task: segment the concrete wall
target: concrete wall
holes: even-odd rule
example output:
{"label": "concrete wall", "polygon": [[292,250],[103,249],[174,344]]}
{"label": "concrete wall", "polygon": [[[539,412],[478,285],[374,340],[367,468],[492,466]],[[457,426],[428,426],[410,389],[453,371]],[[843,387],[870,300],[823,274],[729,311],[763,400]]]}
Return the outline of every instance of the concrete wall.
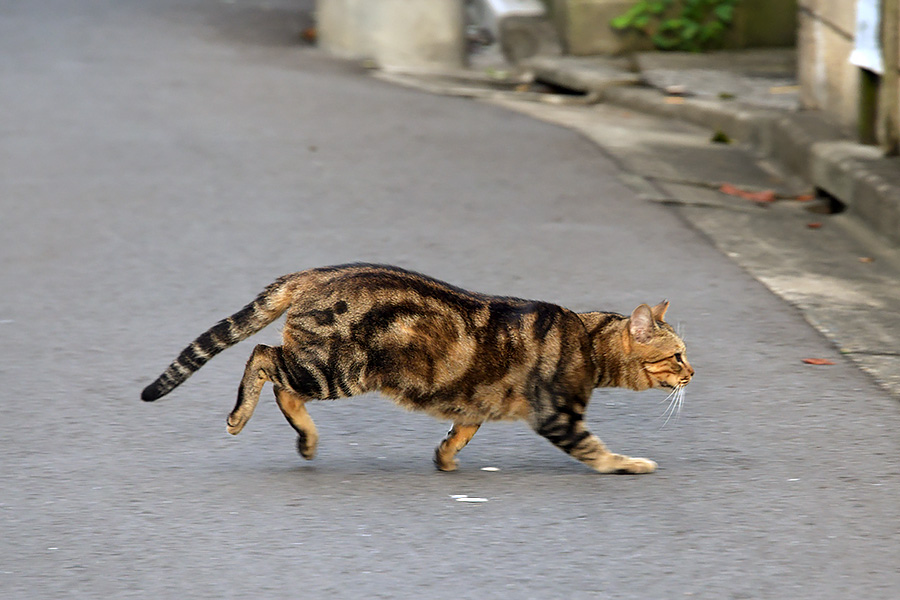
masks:
{"label": "concrete wall", "polygon": [[797,0],[742,0],[736,7],[735,16],[731,29],[724,41],[724,46],[729,49],[775,47],[790,47],[795,45],[797,34]]}
{"label": "concrete wall", "polygon": [[551,0],[551,12],[553,20],[562,41],[565,53],[575,55],[616,55],[635,50],[653,50],[652,42],[634,32],[622,32],[614,30],[609,24],[612,19],[624,13],[635,4],[635,0]]}
{"label": "concrete wall", "polygon": [[856,19],[855,0],[799,0],[798,59],[798,75],[801,88],[801,101],[804,107],[822,110],[847,131],[855,131],[857,122],[859,95],[859,69],[848,62],[852,51]]}
{"label": "concrete wall", "polygon": [[801,101],[805,107],[824,111],[833,121],[855,136],[857,131],[860,93],[860,69],[849,62],[849,56],[853,49],[856,24],[856,0],[799,0],[798,72],[801,88]]}

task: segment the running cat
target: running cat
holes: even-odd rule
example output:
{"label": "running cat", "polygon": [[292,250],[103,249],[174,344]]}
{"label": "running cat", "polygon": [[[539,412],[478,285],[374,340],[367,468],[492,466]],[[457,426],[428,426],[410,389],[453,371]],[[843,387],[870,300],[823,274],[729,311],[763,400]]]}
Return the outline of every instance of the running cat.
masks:
{"label": "running cat", "polygon": [[286,312],[282,346],[257,345],[249,358],[238,391],[237,403],[227,420],[227,432],[237,435],[252,416],[265,381],[272,381],[277,404],[298,435],[297,449],[306,460],[314,457],[319,434],[304,404],[310,400],[348,397],[377,390],[403,407],[452,421],[451,429],[435,450],[434,463],[442,472],[457,469],[456,456],[485,421],[521,419],[563,451],[599,472],[649,473],[658,466],[651,460],[615,454],[585,428],[583,417],[594,387],[621,387],[637,390],[664,388],[681,390],[694,376],[682,340],[663,319],[669,303],[639,306],[628,316],[607,312],[576,313],[551,303],[473,293],[404,269],[384,265],[352,264],[303,271],[278,278],[248,305],[202,334],[142,393],[142,400],[153,401],[167,394],[218,353],[264,328]]}

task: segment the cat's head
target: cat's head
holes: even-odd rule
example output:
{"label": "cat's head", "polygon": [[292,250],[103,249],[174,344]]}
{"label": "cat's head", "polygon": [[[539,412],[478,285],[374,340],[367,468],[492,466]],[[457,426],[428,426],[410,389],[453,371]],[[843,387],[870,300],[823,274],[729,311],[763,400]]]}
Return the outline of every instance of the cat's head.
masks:
{"label": "cat's head", "polygon": [[694,371],[687,359],[685,344],[672,327],[663,320],[669,303],[664,301],[652,308],[645,304],[638,306],[632,313],[628,322],[627,334],[631,357],[637,367],[643,369],[643,381],[649,381],[648,388],[679,388],[690,382]]}

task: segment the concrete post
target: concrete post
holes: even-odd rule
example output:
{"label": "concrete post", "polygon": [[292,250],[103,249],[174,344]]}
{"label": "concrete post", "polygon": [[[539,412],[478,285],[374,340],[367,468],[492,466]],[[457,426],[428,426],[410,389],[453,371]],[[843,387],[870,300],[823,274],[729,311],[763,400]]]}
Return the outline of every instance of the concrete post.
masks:
{"label": "concrete post", "polygon": [[467,49],[465,35],[464,0],[317,0],[318,43],[326,50],[340,56],[373,59],[380,67],[391,70],[457,69],[465,66]]}
{"label": "concrete post", "polygon": [[332,54],[345,58],[361,59],[372,58],[373,51],[370,33],[374,25],[375,13],[373,6],[376,0],[317,0],[316,7],[317,37],[319,46]]}

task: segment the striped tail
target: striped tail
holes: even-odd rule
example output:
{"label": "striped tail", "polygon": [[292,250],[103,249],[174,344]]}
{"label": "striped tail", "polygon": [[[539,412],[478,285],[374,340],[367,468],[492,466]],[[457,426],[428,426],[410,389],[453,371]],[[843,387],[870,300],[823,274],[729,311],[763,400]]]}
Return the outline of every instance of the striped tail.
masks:
{"label": "striped tail", "polygon": [[292,276],[283,276],[269,286],[252,302],[233,315],[219,322],[200,336],[184,349],[165,371],[152,383],[142,391],[141,398],[145,401],[153,401],[160,398],[182,383],[217,354],[256,333],[274,321],[286,311],[291,302],[290,283]]}

